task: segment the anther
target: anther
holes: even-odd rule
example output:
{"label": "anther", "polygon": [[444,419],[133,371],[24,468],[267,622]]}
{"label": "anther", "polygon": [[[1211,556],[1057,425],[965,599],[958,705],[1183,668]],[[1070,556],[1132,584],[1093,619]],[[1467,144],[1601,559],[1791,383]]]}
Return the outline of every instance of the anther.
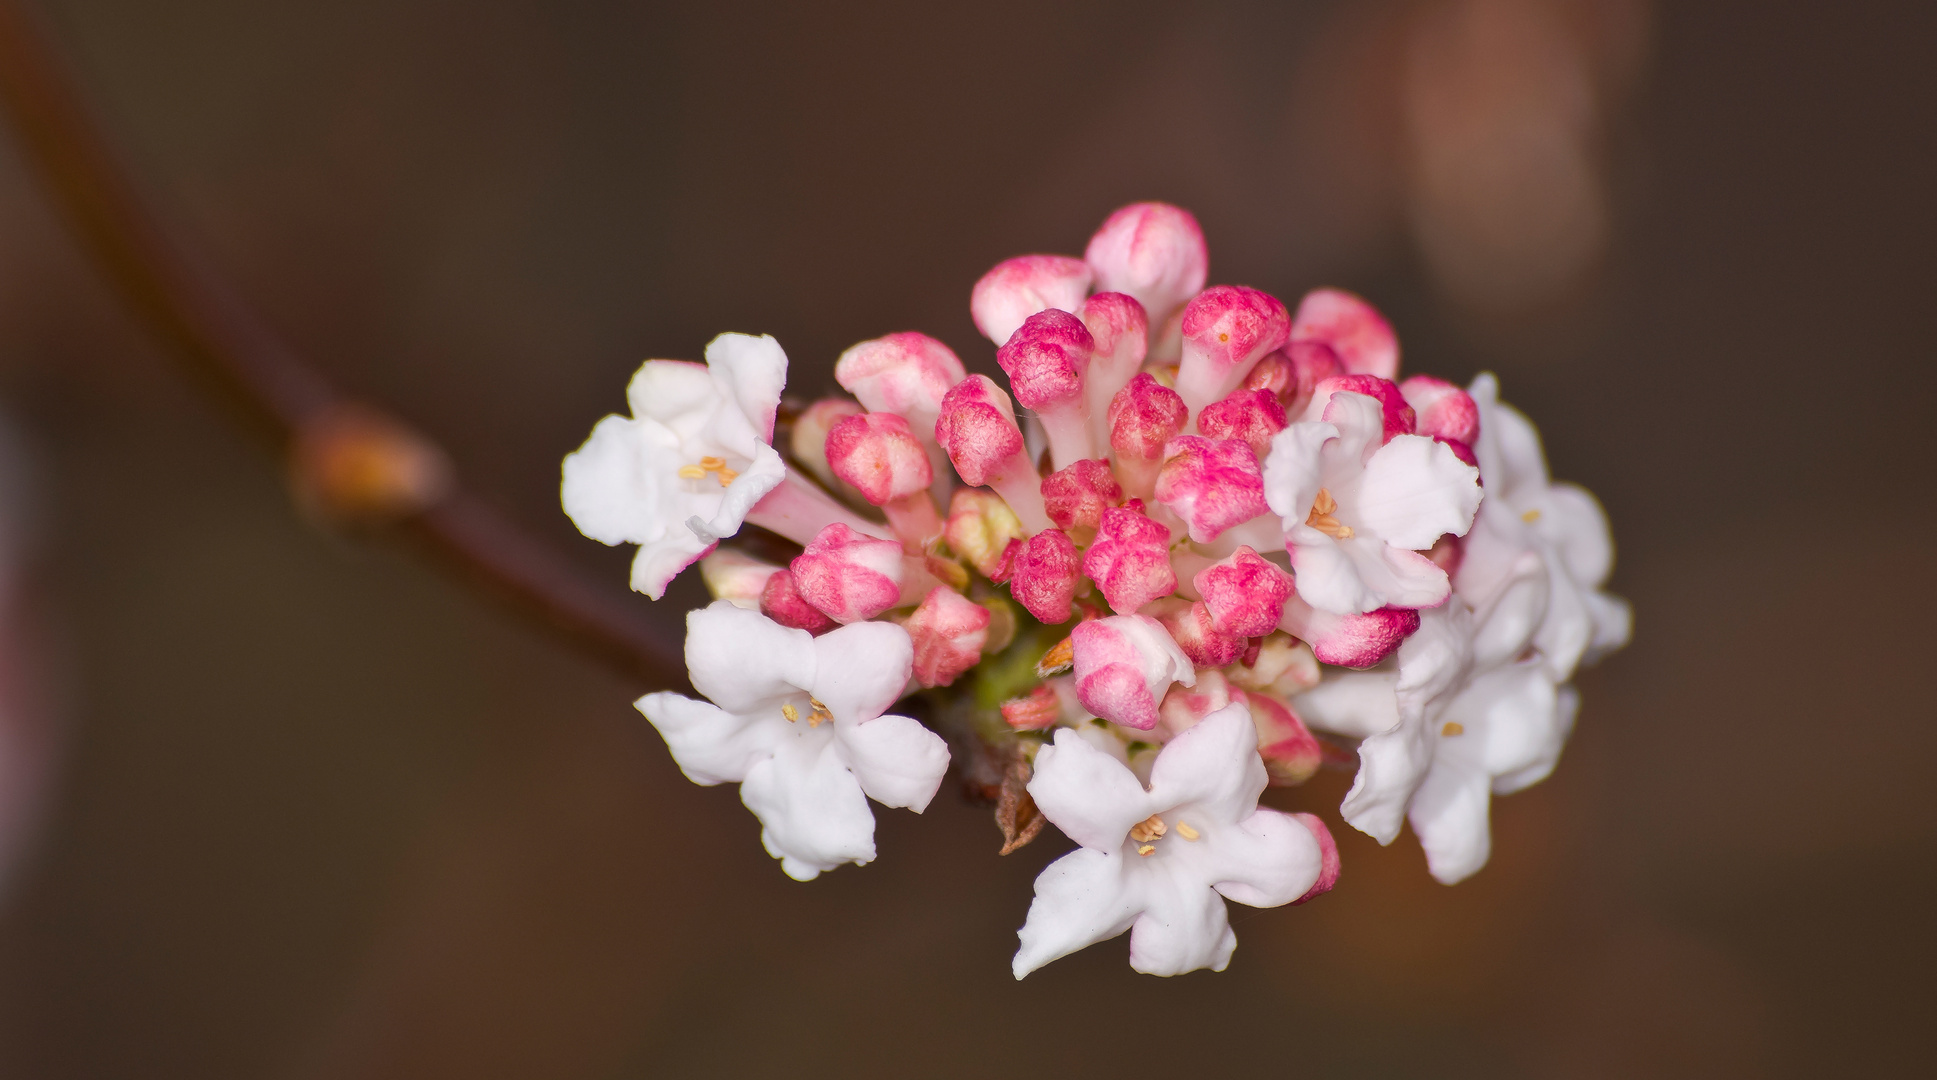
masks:
{"label": "anther", "polygon": [[795,705],[791,703],[783,703],[781,706],[781,713],[788,722],[793,723],[799,721],[799,712]]}
{"label": "anther", "polygon": [[694,480],[704,478],[707,474],[707,470],[697,465],[684,465],[677,470],[677,475],[683,479]]}
{"label": "anther", "polygon": [[1162,838],[1168,831],[1167,825],[1159,815],[1153,815],[1132,827],[1129,834],[1131,839],[1139,843],[1146,843]]}
{"label": "anther", "polygon": [[1186,841],[1193,842],[1200,838],[1200,833],[1186,823],[1180,820],[1177,825],[1177,832]]}
{"label": "anther", "polygon": [[1136,848],[1138,855],[1147,857],[1155,852],[1155,847],[1149,844],[1142,844]]}
{"label": "anther", "polygon": [[1441,734],[1448,737],[1462,735],[1465,729],[1461,723],[1449,721],[1442,726]]}
{"label": "anther", "polygon": [[1537,508],[1526,510],[1521,516],[1522,520],[1527,523],[1532,523],[1538,520],[1541,515],[1541,511]]}
{"label": "anther", "polygon": [[705,456],[700,459],[699,465],[701,469],[708,472],[722,470],[726,465],[725,459],[717,456]]}
{"label": "anther", "polygon": [[736,470],[723,467],[716,470],[718,481],[722,487],[727,487],[739,475]]}
{"label": "anther", "polygon": [[1036,666],[1036,672],[1039,677],[1046,678],[1069,671],[1073,667],[1074,651],[1073,638],[1065,637],[1045,653]]}
{"label": "anther", "polygon": [[1339,540],[1351,539],[1355,534],[1350,527],[1339,523],[1333,515],[1337,509],[1337,503],[1326,488],[1320,488],[1314,502],[1305,524],[1327,535]]}

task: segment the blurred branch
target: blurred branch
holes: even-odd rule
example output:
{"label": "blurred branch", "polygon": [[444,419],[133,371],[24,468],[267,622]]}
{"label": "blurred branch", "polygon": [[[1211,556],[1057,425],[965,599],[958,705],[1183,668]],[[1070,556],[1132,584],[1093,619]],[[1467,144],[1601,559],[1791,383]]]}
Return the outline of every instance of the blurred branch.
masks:
{"label": "blurred branch", "polygon": [[309,506],[345,524],[366,527],[425,553],[468,584],[621,671],[658,688],[683,682],[679,641],[639,606],[591,581],[529,534],[459,487],[440,449],[399,422],[342,394],[259,319],[209,266],[165,228],[97,130],[36,18],[16,0],[0,0],[0,91],[25,151],[102,270],[172,352],[253,431],[291,463],[299,494]]}

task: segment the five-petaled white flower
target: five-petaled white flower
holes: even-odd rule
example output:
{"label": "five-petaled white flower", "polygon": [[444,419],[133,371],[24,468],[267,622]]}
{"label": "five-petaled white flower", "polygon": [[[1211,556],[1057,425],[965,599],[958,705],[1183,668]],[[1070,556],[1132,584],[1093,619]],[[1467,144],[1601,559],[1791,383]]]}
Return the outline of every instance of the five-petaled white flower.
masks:
{"label": "five-petaled white flower", "polygon": [[640,544],[631,573],[631,587],[657,600],[673,577],[712,548],[718,539],[736,534],[749,510],[786,478],[785,464],[770,444],[778,402],[786,381],[787,358],[772,336],[721,334],[706,347],[706,364],[650,359],[639,368],[626,389],[632,418],[609,415],[599,422],[581,448],[564,459],[561,495],[564,509],[584,535],[609,545],[625,542]]}
{"label": "five-petaled white flower", "polygon": [[874,819],[866,798],[921,813],[937,791],[950,759],[944,740],[911,718],[883,714],[902,693],[912,672],[913,648],[906,631],[886,621],[854,623],[816,638],[722,600],[689,614],[686,653],[692,683],[712,704],[669,692],[646,695],[636,705],[662,734],[682,771],[697,784],[740,782],[742,800],[763,824],[762,842],[790,877],[805,881],[847,862],[866,864],[874,858]]}
{"label": "five-petaled white flower", "polygon": [[1243,705],[1234,704],[1209,715],[1165,745],[1151,768],[1147,791],[1128,767],[1066,727],[1038,752],[1028,789],[1044,816],[1083,847],[1047,867],[1039,877],[1012,970],[1018,979],[1062,956],[1131,930],[1130,965],[1139,972],[1171,976],[1200,968],[1225,969],[1236,945],[1223,898],[1262,908],[1301,901],[1329,889],[1337,877],[1337,852],[1319,819],[1258,807],[1268,776],[1257,749],[1257,730]]}
{"label": "five-petaled white flower", "polygon": [[1264,466],[1264,491],[1271,510],[1282,518],[1299,596],[1318,610],[1353,615],[1385,607],[1426,608],[1444,601],[1451,589],[1446,573],[1421,553],[1444,535],[1466,533],[1482,498],[1477,469],[1460,461],[1449,446],[1419,435],[1395,434],[1383,442],[1385,427],[1381,403],[1366,394],[1339,391],[1326,402],[1322,419],[1292,424],[1275,436]]}

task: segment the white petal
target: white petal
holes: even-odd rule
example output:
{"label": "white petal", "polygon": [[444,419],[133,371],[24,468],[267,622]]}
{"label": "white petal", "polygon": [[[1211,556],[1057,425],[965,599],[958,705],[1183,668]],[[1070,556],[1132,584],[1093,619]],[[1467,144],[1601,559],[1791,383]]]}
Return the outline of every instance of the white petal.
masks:
{"label": "white petal", "polygon": [[1559,754],[1572,730],[1578,710],[1579,700],[1578,692],[1571,686],[1561,686],[1556,689],[1551,728],[1545,733],[1546,745],[1552,749],[1550,753],[1537,756],[1526,766],[1515,770],[1497,773],[1494,777],[1492,787],[1496,795],[1511,794],[1541,781],[1550,775],[1557,762]]}
{"label": "white petal", "polygon": [[1540,516],[1533,524],[1536,530],[1557,549],[1570,577],[1584,587],[1597,588],[1605,582],[1613,563],[1613,545],[1606,515],[1596,498],[1578,485],[1562,483],[1548,487]]}
{"label": "white petal", "polygon": [[1332,482],[1352,478],[1381,446],[1384,435],[1384,416],[1382,403],[1368,395],[1352,392],[1333,393],[1323,405],[1322,420],[1336,426],[1338,438],[1323,449],[1327,461],[1326,480]]}
{"label": "white petal", "polygon": [[1478,625],[1473,638],[1473,662],[1476,669],[1489,669],[1515,660],[1529,647],[1547,615],[1552,580],[1537,551],[1523,551],[1505,582],[1476,617]]}
{"label": "white petal", "polygon": [[1246,707],[1235,702],[1213,712],[1164,746],[1151,769],[1150,795],[1155,805],[1167,809],[1189,804],[1206,818],[1205,824],[1231,826],[1254,813],[1269,779],[1257,749],[1257,730]]}
{"label": "white petal", "polygon": [[768,709],[778,716],[780,699],[815,687],[817,678],[815,641],[806,631],[783,627],[755,611],[738,608],[726,601],[716,601],[712,605],[688,613],[685,654],[693,687],[729,711],[742,713]]}
{"label": "white petal", "polygon": [[1274,907],[1292,902],[1307,893],[1316,882],[1323,867],[1323,855],[1312,832],[1292,815],[1261,807],[1256,812],[1232,828],[1205,835],[1212,843],[1212,853],[1217,871],[1216,890],[1229,899],[1255,907]]}
{"label": "white petal", "polygon": [[836,738],[843,756],[866,794],[884,805],[922,811],[933,798],[947,770],[950,757],[945,740],[911,718],[892,714],[879,716],[859,724],[836,724]]}
{"label": "white petal", "polygon": [[[1374,536],[1356,536],[1336,542],[1340,552],[1350,560],[1356,578],[1374,602],[1362,612],[1388,606],[1407,608],[1427,608],[1441,603],[1451,593],[1451,583],[1443,569],[1418,552],[1391,545]],[[1310,600],[1315,608],[1324,606]]]}
{"label": "white petal", "polygon": [[1334,674],[1328,671],[1327,676],[1318,686],[1296,698],[1294,704],[1299,716],[1311,727],[1352,737],[1365,738],[1393,728],[1399,721],[1395,687],[1397,674],[1383,671]]}
{"label": "white petal", "polygon": [[687,361],[649,360],[642,364],[628,383],[626,397],[633,416],[642,419],[650,418],[684,434],[694,433],[717,408],[722,399],[720,387],[706,366]]}
{"label": "white petal", "polygon": [[1356,506],[1346,508],[1341,500],[1341,518],[1363,526],[1393,546],[1413,550],[1429,549],[1443,534],[1461,535],[1468,531],[1482,498],[1478,469],[1461,462],[1447,445],[1421,436],[1401,434],[1394,437],[1371,456],[1356,492]]}
{"label": "white petal", "polygon": [[[1339,614],[1360,614],[1385,606],[1381,594],[1368,587],[1359,576],[1358,563],[1330,536],[1302,523],[1287,528],[1287,543],[1298,595],[1314,608]],[[1373,541],[1383,547],[1383,541]]]}
{"label": "white petal", "polygon": [[781,743],[775,755],[754,765],[741,786],[741,799],[763,824],[762,841],[769,853],[782,860],[784,871],[798,880],[807,880],[850,861],[862,865],[874,859],[874,820],[858,781],[840,759],[830,733],[796,724],[792,737]]}
{"label": "white petal", "polygon": [[629,575],[629,587],[655,600],[662,598],[671,580],[715,546],[711,543],[702,541],[688,529],[674,528],[666,531],[659,539],[642,542],[633,559]]}
{"label": "white petal", "polygon": [[811,641],[818,670],[811,688],[816,698],[827,705],[837,722],[847,724],[871,719],[885,712],[902,695],[912,671],[913,645],[906,631],[893,623],[868,621],[846,625]]}
{"label": "white petal", "polygon": [[1432,744],[1428,733],[1419,723],[1403,723],[1392,729],[1365,739],[1359,746],[1360,768],[1340,808],[1341,818],[1384,845],[1397,838],[1408,802],[1431,766]]}
{"label": "white petal", "polygon": [[[723,491],[716,507],[710,515],[700,515],[709,533],[717,539],[736,535],[752,508],[786,479],[787,472],[784,462],[772,447],[763,443],[752,443],[750,462]],[[693,533],[688,525],[684,531]]]}
{"label": "white petal", "polygon": [[1396,727],[1364,739],[1359,748],[1361,768],[1341,807],[1342,818],[1386,845],[1398,836],[1407,804],[1431,767],[1440,714],[1462,684],[1470,667],[1471,614],[1463,604],[1455,601],[1442,608],[1422,612],[1421,629],[1400,646],[1394,695],[1400,720]]}
{"label": "white petal", "polygon": [[1436,766],[1414,797],[1407,817],[1426,854],[1429,870],[1435,879],[1451,886],[1482,868],[1490,855],[1489,798],[1486,774],[1477,770]]}
{"label": "white petal", "polygon": [[1144,873],[1145,910],[1136,918],[1131,931],[1130,962],[1133,969],[1145,974],[1172,976],[1203,968],[1221,971],[1227,967],[1236,944],[1223,898],[1205,883],[1185,877]]}
{"label": "white petal", "polygon": [[1478,444],[1474,448],[1487,489],[1517,503],[1522,491],[1538,491],[1548,486],[1548,473],[1537,430],[1523,414],[1498,400],[1497,379],[1490,373],[1483,373],[1475,379],[1468,392],[1473,397],[1480,414],[1481,426]]}
{"label": "white petal", "polygon": [[1338,429],[1333,425],[1321,422],[1294,423],[1274,436],[1263,464],[1263,485],[1267,504],[1274,513],[1285,519],[1285,528],[1305,522],[1322,482],[1322,450],[1326,442],[1337,437]]}
{"label": "white petal", "polygon": [[1630,639],[1632,627],[1632,613],[1630,605],[1624,599],[1597,592],[1587,596],[1590,616],[1594,626],[1594,635],[1588,651],[1583,658],[1584,662],[1592,663],[1607,653],[1624,646]]}
{"label": "white petal", "polygon": [[733,333],[724,333],[717,336],[704,350],[708,366],[728,397],[761,441],[770,443],[777,409],[787,379],[788,358],[772,335],[755,336]]}
{"label": "white petal", "polygon": [[663,486],[667,479],[653,466],[661,457],[676,456],[679,444],[671,431],[656,423],[635,421],[609,415],[600,421],[582,446],[563,460],[560,498],[565,511],[585,536],[609,545],[643,542],[664,535],[665,523],[657,508],[664,504]]}
{"label": "white petal", "polygon": [[1142,908],[1142,899],[1126,872],[1123,857],[1085,848],[1068,854],[1050,865],[1035,880],[1035,895],[1024,925],[1018,933],[1021,945],[1012,963],[1013,974],[1018,980],[1048,963],[1128,930]]}
{"label": "white petal", "polygon": [[1026,788],[1047,819],[1082,846],[1113,854],[1125,843],[1129,829],[1153,813],[1153,800],[1126,765],[1091,745],[1075,732],[1066,728],[1057,730],[1053,744],[1040,748],[1035,759],[1033,776]]}
{"label": "white petal", "polygon": [[659,692],[639,698],[635,705],[663,736],[673,757],[685,775],[695,783],[703,785],[743,781],[754,766],[772,755],[775,747],[788,734],[775,725],[784,725],[784,719],[734,715],[713,705],[669,692]]}

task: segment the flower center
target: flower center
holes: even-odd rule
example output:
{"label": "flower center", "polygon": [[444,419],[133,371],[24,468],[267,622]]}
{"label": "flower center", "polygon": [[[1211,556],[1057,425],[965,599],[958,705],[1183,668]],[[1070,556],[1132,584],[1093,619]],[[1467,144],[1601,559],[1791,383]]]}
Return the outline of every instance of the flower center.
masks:
{"label": "flower center", "polygon": [[1342,540],[1353,538],[1354,532],[1351,527],[1341,524],[1333,515],[1337,509],[1337,503],[1327,489],[1320,487],[1305,524],[1335,539]]}
{"label": "flower center", "polygon": [[[826,705],[809,695],[808,699],[811,709],[806,718],[810,728],[817,728],[821,723],[830,721],[834,718]],[[801,712],[797,705],[791,702],[781,704],[781,714],[790,723],[797,723],[801,718]]]}
{"label": "flower center", "polygon": [[[1170,828],[1160,815],[1154,814],[1130,829],[1129,838],[1137,844],[1136,852],[1140,856],[1147,857],[1156,851],[1155,842],[1160,840],[1170,832]],[[1187,842],[1195,842],[1202,834],[1180,818],[1175,827],[1175,832]]]}
{"label": "flower center", "polygon": [[728,467],[724,459],[716,456],[706,456],[701,458],[697,464],[688,464],[680,467],[676,474],[683,479],[700,480],[711,474],[716,475],[720,487],[726,487],[739,475],[737,471]]}

